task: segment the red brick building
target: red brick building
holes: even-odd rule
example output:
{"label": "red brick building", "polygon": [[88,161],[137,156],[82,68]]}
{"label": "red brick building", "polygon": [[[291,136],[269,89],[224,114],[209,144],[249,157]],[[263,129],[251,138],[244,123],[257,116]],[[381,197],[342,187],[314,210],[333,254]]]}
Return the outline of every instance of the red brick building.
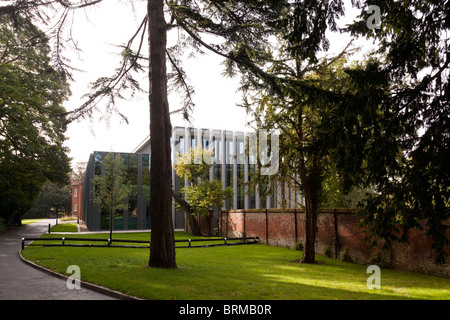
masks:
{"label": "red brick building", "polygon": [[81,221],[82,217],[82,197],[83,189],[82,191],[83,185],[83,180],[81,179],[79,180],[72,180],[72,215],[77,216]]}

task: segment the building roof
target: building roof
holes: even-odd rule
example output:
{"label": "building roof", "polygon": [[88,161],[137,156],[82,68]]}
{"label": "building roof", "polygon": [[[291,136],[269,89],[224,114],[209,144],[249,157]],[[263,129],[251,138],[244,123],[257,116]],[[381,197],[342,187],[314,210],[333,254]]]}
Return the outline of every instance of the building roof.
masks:
{"label": "building roof", "polygon": [[143,153],[144,150],[146,150],[150,143],[150,135],[149,135],[134,148],[136,149],[133,149],[132,153]]}

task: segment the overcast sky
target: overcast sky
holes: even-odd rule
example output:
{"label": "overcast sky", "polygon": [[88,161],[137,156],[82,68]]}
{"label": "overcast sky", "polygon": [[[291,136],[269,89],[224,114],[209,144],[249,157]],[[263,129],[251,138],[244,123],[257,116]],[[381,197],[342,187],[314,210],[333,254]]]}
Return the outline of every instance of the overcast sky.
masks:
{"label": "overcast sky", "polygon": [[[68,55],[72,56],[72,64],[84,71],[74,73],[75,81],[71,84],[72,95],[65,105],[67,110],[72,110],[80,106],[83,101],[82,96],[88,92],[89,83],[102,76],[111,76],[120,61],[117,54],[121,51],[113,45],[126,43],[135,32],[145,13],[145,2],[137,2],[134,12],[129,4],[115,0],[102,1],[96,8],[88,8],[84,11],[80,10],[75,12],[72,33],[82,51],[78,58],[68,51]],[[249,119],[243,109],[235,105],[241,101],[241,95],[238,91],[238,79],[225,78],[220,75],[224,68],[220,65],[221,58],[210,55],[203,55],[183,63],[195,92],[194,100],[195,106],[192,119],[194,127],[236,130],[249,130],[246,124]],[[100,119],[101,113],[96,114],[93,120],[85,119],[71,123],[67,132],[68,140],[66,144],[70,149],[70,155],[73,159],[72,163],[87,161],[93,151],[131,152],[149,133],[149,110],[147,94],[137,95],[132,101],[118,100],[118,108],[129,118],[129,124],[124,123],[119,117],[113,116],[109,122]],[[334,36],[331,40],[332,50],[336,52],[347,44],[348,38]],[[174,94],[169,94],[169,102],[171,110],[179,109],[179,98]],[[178,114],[171,117],[172,126],[189,126]],[[357,12],[352,10],[341,24],[351,21]],[[143,73],[142,78],[143,87],[147,87],[148,80]],[[173,39],[169,33],[169,43]]]}

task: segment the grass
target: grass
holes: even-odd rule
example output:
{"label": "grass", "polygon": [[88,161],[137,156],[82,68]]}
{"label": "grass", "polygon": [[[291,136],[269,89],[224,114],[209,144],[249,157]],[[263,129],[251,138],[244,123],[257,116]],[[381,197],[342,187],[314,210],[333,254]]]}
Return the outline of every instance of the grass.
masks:
{"label": "grass", "polygon": [[[78,265],[81,270],[81,279],[145,299],[206,299],[221,300],[239,299],[270,300],[323,299],[328,300],[373,299],[450,299],[450,279],[434,276],[387,269],[381,269],[381,289],[368,289],[366,266],[347,263],[317,255],[322,264],[309,265],[292,262],[301,257],[301,251],[258,244],[236,246],[180,249],[176,249],[178,269],[157,269],[148,267],[149,249],[53,247],[27,247],[22,252],[23,257],[65,275],[68,265]],[[149,233],[115,233],[113,239],[150,239]],[[182,232],[176,232],[176,239],[186,239],[193,236]],[[105,239],[110,235],[102,234],[76,236]],[[59,236],[50,234],[44,237],[55,237]]]}
{"label": "grass", "polygon": [[34,223],[39,221],[44,220],[44,218],[41,218],[37,219],[22,219],[22,225],[25,225]]}
{"label": "grass", "polygon": [[78,232],[78,225],[75,223],[60,223],[58,224],[53,226],[50,230],[52,232]]}

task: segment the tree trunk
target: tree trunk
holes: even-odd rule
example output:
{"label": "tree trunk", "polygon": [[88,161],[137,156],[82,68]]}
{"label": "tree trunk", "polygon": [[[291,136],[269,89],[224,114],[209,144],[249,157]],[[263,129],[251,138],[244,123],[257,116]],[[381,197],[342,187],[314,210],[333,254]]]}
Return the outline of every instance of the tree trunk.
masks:
{"label": "tree trunk", "polygon": [[304,263],[315,263],[315,246],[317,219],[318,205],[317,201],[313,201],[315,197],[311,194],[311,190],[307,191],[309,192],[305,192],[305,241],[302,259],[301,262]]}
{"label": "tree trunk", "polygon": [[213,236],[212,227],[212,222],[213,212],[215,211],[209,211],[207,215],[203,216],[204,215],[198,215],[199,227],[200,231],[202,236],[206,237],[210,237]]}
{"label": "tree trunk", "polygon": [[[317,159],[313,156],[312,163],[313,161],[312,169],[308,170],[303,150],[301,148],[299,157],[300,165],[300,176],[304,191],[305,203],[305,241],[302,259],[301,258],[301,263],[315,263],[315,245],[318,205],[319,207],[320,177],[320,168]],[[303,123],[302,112],[299,112],[298,117],[298,123],[297,132],[300,143],[304,141],[303,130]]]}
{"label": "tree trunk", "polygon": [[179,195],[172,189],[172,196],[175,200],[183,209],[188,216],[188,220],[190,229],[192,234],[197,236],[201,236],[202,235],[200,229],[197,218],[195,216],[192,207]]}
{"label": "tree trunk", "polygon": [[303,255],[301,262],[304,263],[315,263],[315,242],[317,230],[317,219],[319,204],[319,196],[321,188],[321,171],[319,162],[314,155],[312,158],[312,166],[311,171],[307,175],[305,163],[302,164],[302,171],[305,170],[304,174],[301,175],[304,177],[305,193],[305,241]]}
{"label": "tree trunk", "polygon": [[196,216],[192,213],[188,213],[188,220],[190,229],[192,234],[196,236],[202,236],[201,230],[200,229],[199,222]]}
{"label": "tree trunk", "polygon": [[150,190],[150,211],[152,224],[149,267],[176,268],[174,233],[172,218],[172,186],[171,149],[170,145],[171,129],[167,92],[166,59],[165,55],[166,45],[166,23],[164,19],[164,0],[148,0],[147,12],[148,18],[149,68],[150,143],[151,147]]}

